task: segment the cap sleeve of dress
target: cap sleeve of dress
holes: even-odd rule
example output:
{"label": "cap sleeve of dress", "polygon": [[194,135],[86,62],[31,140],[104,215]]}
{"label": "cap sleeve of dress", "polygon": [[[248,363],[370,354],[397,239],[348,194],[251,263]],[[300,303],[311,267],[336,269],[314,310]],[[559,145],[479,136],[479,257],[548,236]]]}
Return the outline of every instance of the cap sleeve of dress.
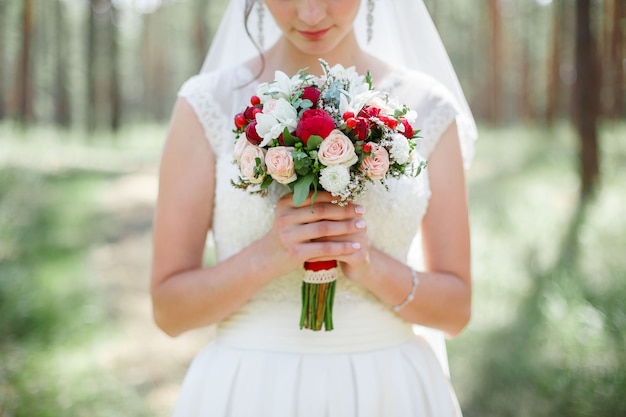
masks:
{"label": "cap sleeve of dress", "polygon": [[222,109],[214,96],[219,79],[218,74],[214,73],[203,73],[192,77],[183,84],[178,93],[178,97],[185,99],[191,106],[196,114],[203,128],[206,137],[214,151],[219,154],[220,144],[224,142],[220,140],[229,128],[228,121]]}
{"label": "cap sleeve of dress", "polygon": [[[418,140],[418,149],[424,158],[428,158],[436,146],[443,133],[449,128],[452,123],[456,121],[458,130],[461,150],[465,169],[469,169],[471,165],[474,155],[474,141],[476,137],[476,133],[472,122],[467,119],[456,103],[453,97],[443,85],[433,79],[428,89],[418,111],[418,125],[421,130],[419,134],[422,138]],[[423,114],[423,118],[419,117]]]}

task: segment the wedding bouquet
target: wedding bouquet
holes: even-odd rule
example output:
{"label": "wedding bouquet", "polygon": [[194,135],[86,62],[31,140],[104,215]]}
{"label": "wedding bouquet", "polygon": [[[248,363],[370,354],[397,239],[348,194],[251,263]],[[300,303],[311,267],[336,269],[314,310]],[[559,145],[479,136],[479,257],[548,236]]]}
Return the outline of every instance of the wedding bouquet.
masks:
{"label": "wedding bouquet", "polygon": [[[293,201],[296,206],[302,205],[312,191],[312,201],[320,188],[331,193],[340,205],[346,204],[365,192],[368,181],[384,183],[387,178],[408,175],[417,176],[426,163],[414,160],[413,153],[418,136],[412,125],[417,114],[405,106],[393,103],[387,95],[373,89],[370,74],[360,75],[352,68],[345,68],[339,65],[332,67],[320,59],[323,75],[320,79],[302,70],[292,77],[277,70],[274,81],[260,84],[246,109],[234,117],[236,142],[232,153],[242,175],[233,186],[266,196],[268,188],[274,182],[288,186],[293,192]],[[306,262],[302,288],[302,308],[299,328],[333,330],[332,313],[338,265],[336,261],[321,262]]]}

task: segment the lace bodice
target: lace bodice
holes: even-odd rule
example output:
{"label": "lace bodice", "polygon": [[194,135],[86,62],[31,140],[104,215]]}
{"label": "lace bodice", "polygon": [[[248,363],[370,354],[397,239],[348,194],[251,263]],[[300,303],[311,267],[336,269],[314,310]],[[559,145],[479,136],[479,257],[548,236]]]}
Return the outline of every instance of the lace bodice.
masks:
{"label": "lace bodice", "polygon": [[[270,188],[269,197],[253,195],[232,186],[230,182],[238,177],[238,167],[233,163],[232,152],[234,141],[232,116],[241,111],[255,92],[257,82],[248,83],[252,77],[247,67],[240,66],[229,70],[198,75],[187,81],[178,94],[188,101],[196,112],[216,157],[216,186],[213,213],[212,235],[215,242],[218,260],[226,259],[263,236],[271,228],[275,203],[288,189],[275,183]],[[427,170],[415,178],[405,178],[388,180],[389,192],[381,185],[372,185],[360,202],[366,207],[365,220],[368,226],[370,245],[406,263],[408,254],[428,205],[430,192]],[[388,92],[396,101],[406,104],[419,113],[415,127],[421,130],[418,150],[421,158],[427,159],[444,130],[454,121],[457,111],[447,92],[433,78],[398,67],[375,88]],[[289,275],[276,279],[253,297],[244,309],[250,309],[255,305],[267,303],[287,303],[299,306],[300,298],[301,270]],[[337,283],[336,303],[377,303],[376,299],[367,290],[341,277]],[[468,155],[472,150],[465,149],[464,154]]]}

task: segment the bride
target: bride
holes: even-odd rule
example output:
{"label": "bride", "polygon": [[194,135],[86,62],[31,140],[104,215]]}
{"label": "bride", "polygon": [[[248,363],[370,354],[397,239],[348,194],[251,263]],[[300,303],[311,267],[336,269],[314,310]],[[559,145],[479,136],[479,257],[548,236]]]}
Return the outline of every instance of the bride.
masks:
{"label": "bride", "polygon": [[[464,169],[470,165],[476,132],[471,115],[441,42],[422,0],[230,0],[202,72],[184,83],[175,106],[161,161],[159,194],[155,217],[151,293],[156,324],[172,337],[188,330],[217,324],[216,339],[196,355],[184,381],[174,416],[362,416],[461,416],[448,374],[442,335],[455,336],[468,324],[471,308],[470,248]],[[232,117],[247,103],[259,83],[273,80],[276,69],[292,75],[304,67],[315,73],[320,57],[332,65],[354,66],[359,73],[371,72],[374,86],[418,112],[415,128],[420,129],[419,152],[429,166],[419,177],[389,180],[389,189],[372,185],[361,199],[343,207],[331,203],[332,196],[320,192],[311,211],[310,201],[297,208],[285,192],[274,188],[267,199],[233,188],[239,170],[232,162],[234,138]],[[336,289],[333,332],[299,330],[301,267],[304,261],[338,259],[341,269]],[[216,242],[217,262],[209,267],[202,264],[208,232]]]}

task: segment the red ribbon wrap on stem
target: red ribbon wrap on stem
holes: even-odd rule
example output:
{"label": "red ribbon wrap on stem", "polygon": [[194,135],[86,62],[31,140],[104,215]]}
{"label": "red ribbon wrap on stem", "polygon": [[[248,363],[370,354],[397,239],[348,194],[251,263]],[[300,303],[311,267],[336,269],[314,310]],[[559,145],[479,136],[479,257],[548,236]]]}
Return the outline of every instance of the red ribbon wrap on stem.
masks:
{"label": "red ribbon wrap on stem", "polygon": [[338,265],[336,260],[330,261],[305,262],[304,265],[305,272],[302,285],[302,306],[300,322],[300,328],[310,329],[316,331],[324,330],[329,331],[333,329],[333,323],[332,316],[336,282],[338,274]]}

